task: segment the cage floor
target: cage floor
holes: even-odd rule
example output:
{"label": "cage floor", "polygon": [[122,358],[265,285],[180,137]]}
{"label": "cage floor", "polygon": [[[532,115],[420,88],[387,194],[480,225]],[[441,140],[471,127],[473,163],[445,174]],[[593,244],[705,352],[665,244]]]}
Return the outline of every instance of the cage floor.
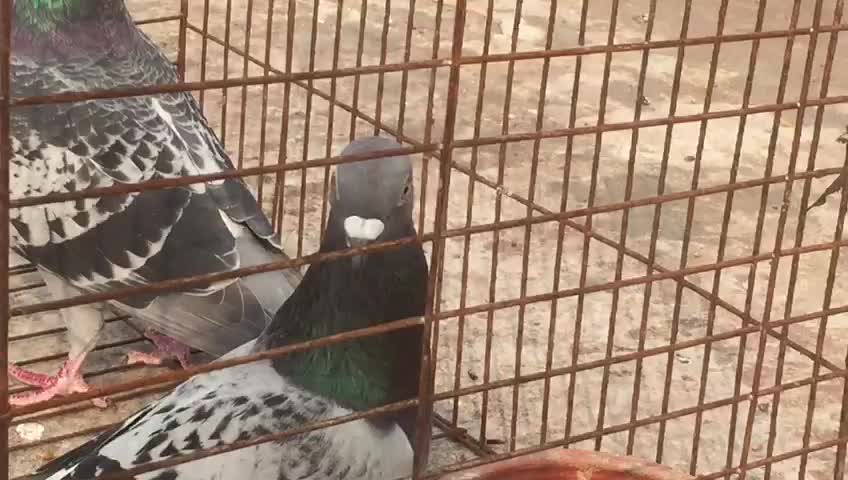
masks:
{"label": "cage floor", "polygon": [[[740,460],[756,363],[762,364],[760,390],[773,388],[757,399],[748,462],[766,461],[772,479],[798,478],[801,449],[837,439],[844,379],[832,373],[843,368],[848,324],[848,275],[836,275],[826,333],[818,349],[824,284],[830,264],[830,250],[799,255],[794,295],[789,299],[791,256],[776,262],[775,296],[766,312],[770,261],[749,262],[722,269],[717,306],[711,309],[714,269],[675,278],[617,288],[614,282],[716,262],[720,236],[726,238],[724,260],[741,259],[773,249],[785,191],[782,179],[764,193],[762,186],[736,190],[726,230],[721,223],[728,204],[727,193],[699,196],[691,205],[692,226],[687,229],[688,199],[664,203],[657,221],[653,204],[631,209],[624,229],[620,210],[572,219],[560,233],[557,222],[501,230],[494,276],[491,232],[460,236],[447,240],[440,310],[445,311],[551,292],[557,270],[560,290],[596,285],[596,291],[559,300],[552,320],[550,301],[466,315],[440,321],[437,344],[437,413],[497,454],[559,440],[568,434],[577,447],[640,455],[678,468],[708,475],[734,468]],[[622,202],[627,183],[634,199],[727,184],[734,156],[740,157],[737,182],[787,174],[796,122],[796,112],[748,114],[741,150],[735,151],[739,118],[711,119],[696,163],[700,122],[675,124],[666,149],[666,126],[640,128],[632,179],[625,179],[631,159],[631,129],[605,133],[600,143],[594,134],[540,141],[537,175],[530,193],[533,142],[455,150],[447,229],[463,228],[472,182],[474,186],[472,226],[493,222],[497,203],[505,221],[559,211],[563,187],[568,186],[568,209]],[[204,110],[240,166],[324,156],[327,143],[335,155],[347,142],[351,123],[360,135],[371,133],[378,114],[375,74],[355,86],[351,78],[296,83],[290,91],[287,141],[279,145],[285,93],[282,85],[205,92]],[[551,60],[543,129],[597,125],[603,103],[605,123],[633,121],[635,104],[642,105],[642,119],[666,118],[673,103],[679,116],[703,112],[714,45],[686,47],[678,93],[674,93],[677,47],[651,51],[642,96],[637,95],[643,53],[634,51],[613,54],[606,83],[604,54],[584,56],[577,83],[573,56]],[[480,65],[462,67],[456,137],[490,136],[501,135],[505,118],[511,132],[535,132],[542,60],[517,62],[512,73],[505,61],[487,66],[485,93],[479,97]],[[204,2],[191,0],[186,80],[199,80],[201,64],[208,80],[243,75],[245,25],[252,25],[248,75],[261,75],[268,2],[252,0],[252,20],[247,20],[247,0],[210,3],[208,23],[203,21]],[[91,436],[90,429],[121,420],[159,392],[118,400],[105,412],[77,409],[46,418],[20,419],[12,429],[12,475],[19,476]],[[362,65],[379,65],[385,18],[389,18],[389,44],[402,46],[409,16],[408,3],[364,2],[344,2],[339,67],[354,67],[362,6],[367,4]],[[293,171],[284,178],[283,241],[288,253],[314,252],[322,207],[323,168],[303,176]],[[309,52],[316,52],[315,69],[331,68],[337,3],[297,0],[292,71],[309,70]],[[524,2],[520,22],[515,22],[515,2],[494,2],[489,53],[509,52],[517,23],[516,50],[544,50],[549,2]],[[440,140],[445,108],[447,69],[437,71],[433,106],[428,117],[429,69],[409,73],[403,135],[409,143]],[[51,372],[61,362],[66,345],[56,313],[12,321],[10,356],[15,361],[54,355],[34,367]],[[123,352],[142,343],[137,330],[120,318],[110,323],[87,369],[93,384],[140,377],[152,369],[123,366]],[[813,145],[813,109],[807,109],[796,155],[800,172],[815,150],[817,168],[842,166],[845,147],[834,141],[844,131],[845,105],[826,107],[818,145]],[[738,110],[746,81],[752,42],[742,41],[721,45],[710,111]],[[430,59],[435,31],[440,28],[438,57],[449,57],[454,3],[445,1],[441,27],[435,20],[440,1],[418,0],[410,60]],[[786,38],[761,41],[750,105],[776,103]],[[620,1],[614,43],[644,42],[649,0]],[[802,246],[832,242],[838,202],[833,199],[807,216]],[[559,2],[553,48],[575,47],[581,19],[581,2]],[[586,46],[607,43],[612,0],[591,0],[586,22]],[[470,1],[465,27],[466,55],[480,55],[485,42],[486,2]],[[679,39],[683,2],[659,2],[653,40]],[[286,2],[276,2],[268,71],[282,71],[285,60]],[[715,36],[719,2],[694,2],[688,38]],[[387,73],[382,96],[383,122],[396,133],[401,76]],[[731,2],[724,33],[752,32],[757,2]],[[809,38],[797,37],[784,102],[797,102]],[[832,479],[836,447],[817,448],[808,458],[805,479]],[[434,466],[469,460],[480,452],[441,437],[434,445]],[[417,170],[418,184],[427,177],[424,232],[432,231],[437,183],[435,160]],[[166,0],[129,2],[138,19],[170,14],[179,6]],[[792,192],[782,247],[794,246],[803,181]],[[178,29],[174,23],[144,25],[154,39],[175,55]],[[785,30],[792,2],[770,2],[764,30]],[[827,36],[821,36],[814,57],[810,97],[819,95]],[[785,328],[773,327],[759,350],[759,320],[807,316]],[[274,177],[269,175],[255,186],[269,212],[274,210]],[[47,299],[42,288],[15,292],[15,306]],[[210,38],[205,59],[200,55],[204,22],[209,35],[233,42],[229,51]],[[848,94],[848,78],[832,77],[828,95]],[[798,26],[809,27],[813,1],[804,1]],[[39,429],[17,427],[19,422],[42,424],[41,440],[21,438]],[[834,73],[848,68],[844,45],[835,56]],[[13,286],[38,284],[37,274],[16,275]],[[568,373],[545,382],[540,375],[548,366]],[[829,178],[810,182],[814,199],[826,186]],[[570,123],[573,86],[579,84],[575,119]],[[571,151],[568,183],[562,183],[567,147]],[[485,396],[478,387],[486,380],[500,386]],[[387,62],[402,62],[402,50],[391,48]],[[848,271],[848,255],[841,255],[836,271]],[[765,174],[771,142],[774,152],[772,173]],[[235,28],[224,30],[227,3]],[[824,23],[829,23],[834,2],[826,1]],[[561,241],[563,258],[559,265],[552,261]],[[500,156],[506,159],[502,182],[498,180]],[[309,44],[312,25],[318,29],[314,49]],[[265,147],[260,149],[260,133],[268,126]],[[760,244],[755,245],[757,223],[762,223]],[[264,93],[268,99],[266,115],[260,114]],[[509,90],[512,102],[505,113],[504,97]],[[519,375],[521,387],[507,384]],[[457,402],[448,393],[460,389]]]}

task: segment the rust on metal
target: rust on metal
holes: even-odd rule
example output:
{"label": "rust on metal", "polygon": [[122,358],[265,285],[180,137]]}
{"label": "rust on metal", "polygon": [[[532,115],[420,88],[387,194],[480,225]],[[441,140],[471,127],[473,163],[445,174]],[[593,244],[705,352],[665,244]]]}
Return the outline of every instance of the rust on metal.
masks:
{"label": "rust on metal", "polygon": [[[183,290],[202,284],[390,249],[420,241],[432,247],[425,316],[353,331],[237,358],[153,375],[10,410],[7,396],[31,388],[8,385],[7,348],[0,350],[0,428],[56,419],[93,409],[88,399],[107,395],[119,402],[165,391],[193,375],[406,328],[424,327],[419,397],[290,430],[141,465],[107,478],[124,478],[354,420],[412,408],[418,409],[414,478],[428,478],[586,442],[599,451],[609,447],[615,434],[628,456],[640,449],[636,438],[648,429],[657,440],[648,455],[657,463],[670,462],[675,420],[693,423],[683,470],[701,480],[775,478],[781,461],[797,461],[799,478],[810,476],[817,453],[834,455],[833,479],[843,480],[848,446],[848,367],[825,354],[828,328],[835,316],[848,314],[837,284],[848,243],[843,233],[848,203],[848,188],[842,191],[827,236],[813,236],[808,215],[814,180],[840,176],[848,167],[820,166],[825,112],[848,101],[832,84],[839,34],[848,29],[843,20],[844,0],[793,3],[785,25],[765,30],[768,0],[753,2],[751,31],[735,31],[730,25],[731,0],[717,1],[707,35],[698,27],[698,1],[680,1],[680,21],[670,38],[657,38],[658,0],[649,0],[637,40],[619,41],[626,2],[611,0],[603,36],[594,35],[593,1],[573,6],[574,44],[561,48],[563,2],[552,1],[537,28],[544,47],[522,51],[530,3],[516,0],[507,19],[493,0],[473,5],[435,0],[433,21],[422,29],[421,0],[376,5],[365,0],[266,1],[246,0],[242,11],[231,1],[179,0],[179,13],[140,20],[136,24],[178,23],[177,84],[12,98],[9,72],[10,0],[3,0],[0,15],[0,138],[9,138],[9,112],[18,107],[177,92],[196,92],[201,105],[222,117],[217,132],[237,158],[233,171],[9,199],[9,141],[0,145],[0,235],[9,249],[8,209],[189,185],[230,178],[255,178],[259,201],[269,199],[274,230],[296,233],[296,253],[291,260],[48,301],[9,304],[9,297],[45,287],[28,277],[36,267],[0,265],[0,341],[6,344],[66,334],[64,326],[9,335],[10,318],[145,293]],[[304,238],[326,224],[331,170],[334,165],[403,154],[420,156],[418,236],[330,253],[306,254]],[[716,100],[722,59],[728,44],[750,44],[739,104],[727,105]],[[706,181],[708,134],[710,122],[731,119],[739,122],[728,149],[729,176],[717,184]],[[640,56],[631,113],[623,120],[609,112],[616,58],[626,52]],[[629,134],[621,196],[610,202],[600,197],[604,152],[613,132]],[[720,209],[716,256],[697,263],[692,257],[699,200],[711,198]],[[645,92],[651,88],[648,68],[658,51],[675,56],[667,111],[646,115]],[[542,291],[531,288],[534,226],[555,225],[552,284]],[[680,107],[686,55],[696,46],[708,53],[703,99],[694,111]],[[745,177],[743,146],[755,115],[767,115],[771,124],[763,171]],[[640,132],[657,127],[664,133],[650,195],[638,194]],[[396,137],[404,148],[346,157],[333,156],[335,137],[357,138],[367,131]],[[9,478],[9,454],[94,435],[113,425],[108,423],[9,446],[7,434],[0,440],[0,479]],[[742,252],[730,253],[731,216],[743,193],[754,193],[757,210],[749,244]],[[553,207],[541,200],[542,142],[562,143],[559,200]],[[758,101],[755,74],[770,40],[785,40],[779,66],[775,99]],[[826,257],[821,305],[800,310],[802,255]],[[697,392],[685,406],[674,402],[677,354],[697,348],[704,353],[696,365]],[[691,177],[685,187],[667,185],[673,161],[672,144],[687,123],[692,129]],[[525,363],[531,307],[548,307],[546,333],[543,364],[530,369]],[[776,437],[789,395],[804,396],[798,448],[781,448]],[[650,340],[651,306],[663,281],[673,283],[668,335],[658,344]],[[517,310],[509,368],[495,370],[497,312]],[[661,255],[663,212],[684,204],[679,253],[673,264]],[[626,287],[641,287],[633,349],[617,350]],[[550,122],[554,61],[571,61],[574,82],[555,81],[569,103],[567,122]],[[491,247],[481,302],[471,299],[473,237],[483,234]],[[586,358],[592,294],[609,293],[610,306],[594,357]],[[720,396],[708,392],[720,342],[732,341],[733,381]],[[522,438],[522,389],[537,382],[543,391],[530,447]],[[717,411],[729,412],[723,451],[706,467],[707,446],[701,437]],[[262,91],[257,162],[248,167],[249,87]],[[589,56],[601,69],[596,119],[581,121]],[[578,394],[579,375],[591,375],[599,389],[590,426],[579,427],[575,411],[588,401]],[[436,443],[454,442],[473,456],[435,467],[424,462]],[[623,418],[609,403],[618,393],[614,368],[626,364],[635,366]],[[817,437],[814,419],[818,404],[841,405],[840,420],[824,441]],[[309,168],[321,174],[320,224],[306,218]],[[609,279],[593,280],[590,250],[600,246],[614,250]],[[703,330],[692,336],[683,329],[689,294],[704,304]],[[747,278],[738,306],[721,295],[730,269],[742,270]],[[638,247],[629,232],[637,209],[649,212],[647,243]],[[764,449],[755,448],[755,418],[762,403],[769,403]],[[515,292],[503,297],[503,267],[508,256],[517,261]],[[468,25],[472,20],[484,24],[480,51],[469,54]],[[509,175],[518,166],[530,168],[526,191],[512,191]],[[577,169],[587,167],[585,204],[574,206]],[[555,361],[556,337],[572,327],[566,362]],[[446,273],[458,278],[457,305],[444,306]],[[141,333],[95,346],[97,352],[144,342]],[[446,272],[448,240],[460,240],[458,271]],[[475,198],[482,190],[495,192],[493,213],[481,214]],[[522,78],[516,66],[532,59],[541,67],[535,83]],[[412,128],[407,103],[420,102],[426,115],[420,127]],[[138,366],[116,365],[86,372],[86,378],[136,370]],[[786,172],[781,171],[780,132],[792,133]],[[479,422],[469,429],[464,402],[479,398]],[[575,164],[581,136],[594,141],[584,166]],[[18,362],[23,365],[60,360],[69,353],[61,350]],[[493,415],[502,415],[502,442],[489,445]],[[574,255],[577,283],[567,284],[560,267]],[[790,374],[790,354],[812,365],[809,373]],[[650,360],[662,364],[656,386],[644,382]],[[515,113],[535,106],[526,131],[516,127]],[[213,78],[210,56],[222,48],[223,74]],[[532,145],[531,154],[512,159],[508,149],[524,141]],[[479,379],[469,385],[464,378],[472,360],[481,360]],[[443,355],[452,360],[436,392],[436,367]],[[598,227],[599,217],[613,213],[618,234]],[[514,103],[518,91],[529,89],[537,94],[532,105]],[[808,342],[789,336],[792,326],[814,330]],[[199,60],[187,58],[190,37],[201,40]],[[575,232],[583,252],[569,251],[564,238]],[[839,385],[842,399],[825,398],[825,383]],[[485,98],[500,88],[504,102],[494,110]],[[450,198],[451,185],[463,187],[468,197],[457,203]],[[520,229],[521,248],[503,238],[509,229]],[[776,191],[782,199],[773,219],[766,210]],[[194,3],[203,5],[201,25],[190,22]],[[272,106],[283,111],[275,130],[269,131]],[[321,65],[321,42],[332,46],[332,58]],[[400,86],[397,118],[391,93],[396,77]],[[424,41],[428,57],[414,59],[415,43]],[[494,67],[506,71],[502,86],[492,81]],[[312,116],[327,104],[326,127]],[[480,359],[467,352],[471,343],[483,345]],[[431,166],[438,167],[437,185],[428,187]],[[776,345],[776,362],[768,364],[769,341]],[[223,18],[223,35],[213,33],[217,14]],[[114,316],[105,322],[132,325],[126,316]],[[320,143],[321,157],[310,157],[311,143]],[[350,81],[349,96],[340,99],[342,81]],[[485,147],[497,153],[483,169]],[[466,217],[457,221],[450,210],[464,208]],[[302,126],[288,118],[302,108]],[[738,323],[718,326],[723,313]],[[519,215],[508,214],[508,202],[519,205]],[[318,11],[335,18],[324,27]],[[255,45],[264,27],[264,52]],[[562,393],[563,413],[551,398]],[[470,108],[461,100],[465,94],[475,95]],[[200,67],[194,78],[187,74],[189,64]],[[757,295],[763,295],[765,306],[757,313]],[[274,29],[286,45],[275,47]],[[435,189],[435,210],[426,209]],[[413,82],[415,71],[428,82]],[[572,298],[574,312],[562,307]],[[301,152],[288,145],[302,141]],[[509,398],[498,405],[495,394]],[[437,414],[436,403],[449,407]]]}

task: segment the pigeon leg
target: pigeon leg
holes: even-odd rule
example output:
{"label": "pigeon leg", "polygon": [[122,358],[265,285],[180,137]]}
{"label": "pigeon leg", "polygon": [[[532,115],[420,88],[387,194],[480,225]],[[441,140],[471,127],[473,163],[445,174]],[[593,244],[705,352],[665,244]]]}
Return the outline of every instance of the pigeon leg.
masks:
{"label": "pigeon leg", "polygon": [[[10,396],[9,403],[14,406],[19,406],[42,402],[57,396],[66,395],[78,392],[86,392],[90,389],[82,376],[80,370],[86,356],[83,354],[72,360],[68,359],[56,375],[48,375],[23,369],[13,364],[9,365],[9,375],[23,383],[41,389],[37,391],[23,393]],[[107,408],[108,404],[103,398],[94,398],[91,403],[100,408]]]}
{"label": "pigeon leg", "polygon": [[189,359],[190,353],[190,348],[184,344],[170,337],[157,333],[152,329],[145,330],[145,336],[151,340],[156,347],[156,351],[150,354],[136,351],[132,351],[127,354],[127,364],[142,363],[149,365],[159,365],[164,360],[168,358],[173,357],[177,359],[183,368],[188,368],[190,365]]}
{"label": "pigeon leg", "polygon": [[[83,378],[81,372],[86,357],[95,345],[103,324],[103,315],[100,307],[96,305],[80,305],[60,310],[60,313],[67,329],[67,338],[70,346],[68,359],[56,375],[48,375],[23,369],[11,363],[8,370],[11,377],[40,390],[10,396],[11,405],[26,405],[40,402],[59,396],[88,391],[89,387]],[[58,277],[42,269],[41,274],[52,296],[58,299],[65,298],[78,294],[71,287]],[[91,403],[100,408],[104,408],[109,405],[104,398],[94,398]]]}

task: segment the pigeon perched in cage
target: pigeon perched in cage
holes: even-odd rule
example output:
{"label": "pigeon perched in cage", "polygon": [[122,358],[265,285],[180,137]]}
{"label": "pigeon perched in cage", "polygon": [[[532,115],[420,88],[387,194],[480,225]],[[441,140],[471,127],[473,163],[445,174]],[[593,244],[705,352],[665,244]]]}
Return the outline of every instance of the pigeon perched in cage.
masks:
{"label": "pigeon perched in cage", "polygon": [[[417,396],[422,332],[419,326],[320,348],[197,375],[115,427],[42,467],[31,479],[89,479],[111,472],[122,472],[134,466],[272,434]],[[298,342],[424,314],[429,267],[419,241],[398,248],[312,264],[294,293],[283,305],[263,334],[223,358],[254,353]],[[314,479],[395,479],[411,474],[415,433],[413,409],[371,419],[363,419],[236,450],[143,474],[134,478],[228,480],[287,478]],[[414,236],[412,170],[407,155],[339,165],[336,173],[328,225],[320,252],[338,251],[352,245]],[[342,154],[360,153],[400,147],[388,139],[372,137],[353,142]]]}
{"label": "pigeon perched in cage", "polygon": [[[16,208],[10,211],[12,250],[37,266],[51,294],[57,299],[191,276],[231,271],[238,268],[286,259],[265,214],[240,177],[180,187],[120,194]],[[232,170],[233,165],[190,93],[177,93],[22,106],[12,109],[10,183],[12,199]],[[122,0],[16,0],[13,4],[11,88],[14,98],[86,90],[124,88],[178,82],[177,72],[159,48],[135,26]],[[218,356],[258,336],[300,280],[300,272],[293,269],[200,285],[181,293],[141,293],[109,303],[143,321],[159,351],[151,355],[134,352],[129,360],[156,363],[173,354],[186,366],[190,346]],[[55,377],[10,366],[10,375],[41,390],[11,398],[13,404],[26,404],[89,389],[81,375],[82,364],[96,342],[104,322],[103,305],[83,305],[62,310],[70,345],[69,358]]]}

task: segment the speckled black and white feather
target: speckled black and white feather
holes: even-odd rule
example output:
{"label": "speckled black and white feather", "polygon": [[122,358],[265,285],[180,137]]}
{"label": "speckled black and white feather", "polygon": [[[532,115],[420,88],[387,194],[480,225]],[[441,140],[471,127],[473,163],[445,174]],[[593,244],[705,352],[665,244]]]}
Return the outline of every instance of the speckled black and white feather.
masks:
{"label": "speckled black and white feather", "polygon": [[[333,401],[299,388],[279,375],[269,360],[196,376],[159,401],[145,408],[116,428],[103,434],[43,467],[30,479],[35,480],[76,480],[91,479],[109,472],[123,471],[138,465],[273,433],[353,413]],[[140,475],[138,479],[206,480],[217,479],[292,479],[315,480],[392,479],[401,478],[411,473],[412,451],[409,441],[400,427],[394,424],[385,429],[364,419],[286,438],[282,441],[266,443]],[[250,353],[253,341],[223,358]]]}
{"label": "speckled black and white feather", "polygon": [[[272,238],[273,228],[240,178],[184,187],[27,207],[10,211],[13,248],[45,271],[52,272],[83,293],[223,271],[285,258]],[[12,112],[11,196],[17,198],[76,191],[142,181],[218,172],[234,167],[189,92],[169,94],[20,107]],[[120,13],[99,21],[96,32],[86,31],[85,40],[56,45],[16,27],[13,37],[12,89],[14,97],[86,90],[118,88],[177,82],[176,71],[160,50],[133,25],[122,4],[116,7]],[[257,336],[265,325],[264,311],[274,313],[299,281],[299,274],[288,271],[195,288],[185,294],[137,295],[115,303],[152,324],[159,331],[217,356]]]}
{"label": "speckled black and white feather", "polygon": [[[33,480],[80,480],[146,463],[286,430],[417,397],[421,366],[422,326],[417,326],[373,337],[359,338],[333,345],[193,377],[168,395],[126,420],[123,424],[42,467]],[[295,291],[281,307],[262,335],[224,357],[233,357],[424,314],[427,292],[428,267],[421,243],[413,242],[398,248],[364,255],[357,261],[347,258],[311,264]],[[391,480],[411,474],[416,433],[414,408],[294,436],[272,444],[261,444],[137,477],[161,480],[358,479]],[[348,238],[344,225],[348,216],[372,214],[385,220],[382,241],[415,235],[412,213],[411,163],[407,157],[394,157],[382,164],[370,161],[337,169],[339,189],[334,188],[329,218],[320,250],[326,252],[344,249]],[[398,147],[395,143],[377,137],[356,141],[345,153]]]}

